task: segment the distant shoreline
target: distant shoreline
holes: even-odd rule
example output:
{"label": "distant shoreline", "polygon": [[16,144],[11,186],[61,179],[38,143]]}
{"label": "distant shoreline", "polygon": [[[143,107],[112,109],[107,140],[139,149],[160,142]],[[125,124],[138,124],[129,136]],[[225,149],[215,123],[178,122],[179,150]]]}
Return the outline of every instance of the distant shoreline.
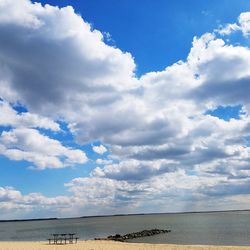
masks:
{"label": "distant shoreline", "polygon": [[250,209],[245,209],[241,210],[221,210],[215,211],[217,210],[211,211],[194,211],[178,212],[174,212],[156,213],[143,213],[127,214],[123,214],[105,215],[98,215],[88,216],[74,217],[56,218],[58,217],[48,218],[42,218],[24,219],[4,220],[0,220],[0,224],[2,222],[23,222],[36,221],[55,220],[72,219],[91,218],[111,217],[127,216],[131,216],[150,215],[159,215],[178,214],[193,214],[212,213],[217,213],[236,212],[250,212]]}
{"label": "distant shoreline", "polygon": [[35,219],[22,219],[8,220],[0,220],[0,224],[2,222],[18,222],[33,221],[37,221],[52,220],[57,220],[60,218],[39,218]]}

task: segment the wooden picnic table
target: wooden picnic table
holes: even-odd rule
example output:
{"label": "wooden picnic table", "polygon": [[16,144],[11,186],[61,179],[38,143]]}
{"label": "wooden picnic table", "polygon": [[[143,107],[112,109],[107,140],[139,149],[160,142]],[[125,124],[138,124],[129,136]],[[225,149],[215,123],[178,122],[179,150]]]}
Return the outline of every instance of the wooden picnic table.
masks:
{"label": "wooden picnic table", "polygon": [[73,237],[77,234],[73,233],[65,233],[61,234],[50,234],[54,237],[48,239],[50,245],[51,244],[65,244],[70,243],[68,244],[73,244],[74,242],[77,243],[78,237]]}

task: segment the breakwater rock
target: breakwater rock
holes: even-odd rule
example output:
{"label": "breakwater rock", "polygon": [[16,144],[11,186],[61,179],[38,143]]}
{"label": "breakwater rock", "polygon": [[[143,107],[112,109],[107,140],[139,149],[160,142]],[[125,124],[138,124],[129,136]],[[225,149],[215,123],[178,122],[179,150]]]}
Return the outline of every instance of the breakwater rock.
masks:
{"label": "breakwater rock", "polygon": [[95,240],[108,240],[119,241],[123,242],[130,239],[135,239],[135,238],[151,236],[158,234],[167,233],[171,232],[171,230],[157,229],[151,229],[149,230],[144,230],[139,232],[135,232],[123,235],[118,234],[114,235],[111,235],[106,238],[95,238]]}

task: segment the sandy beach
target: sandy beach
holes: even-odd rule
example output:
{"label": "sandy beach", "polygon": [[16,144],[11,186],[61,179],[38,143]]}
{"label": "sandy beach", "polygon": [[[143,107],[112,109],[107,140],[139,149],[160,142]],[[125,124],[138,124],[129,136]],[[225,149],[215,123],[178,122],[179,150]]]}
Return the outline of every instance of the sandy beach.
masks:
{"label": "sandy beach", "polygon": [[227,250],[250,250],[250,246],[246,247],[232,246],[203,246],[197,245],[193,246],[189,245],[184,245],[162,244],[155,244],[133,243],[125,243],[109,241],[95,241],[91,240],[89,241],[80,241],[76,244],[58,245],[50,245],[46,242],[0,242],[0,250],[49,250],[47,249],[53,250],[58,249],[65,250],[69,249],[76,250],[220,250],[218,249]]}

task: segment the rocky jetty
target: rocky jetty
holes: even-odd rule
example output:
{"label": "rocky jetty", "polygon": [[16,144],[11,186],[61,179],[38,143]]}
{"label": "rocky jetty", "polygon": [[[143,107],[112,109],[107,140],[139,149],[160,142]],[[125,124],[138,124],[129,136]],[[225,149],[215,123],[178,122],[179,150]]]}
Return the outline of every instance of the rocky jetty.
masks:
{"label": "rocky jetty", "polygon": [[139,232],[135,232],[123,235],[118,234],[114,235],[111,235],[106,238],[95,238],[95,240],[108,240],[119,241],[123,242],[127,240],[143,237],[151,236],[164,233],[168,233],[172,231],[171,230],[157,229],[152,229],[148,230],[144,230]]}

